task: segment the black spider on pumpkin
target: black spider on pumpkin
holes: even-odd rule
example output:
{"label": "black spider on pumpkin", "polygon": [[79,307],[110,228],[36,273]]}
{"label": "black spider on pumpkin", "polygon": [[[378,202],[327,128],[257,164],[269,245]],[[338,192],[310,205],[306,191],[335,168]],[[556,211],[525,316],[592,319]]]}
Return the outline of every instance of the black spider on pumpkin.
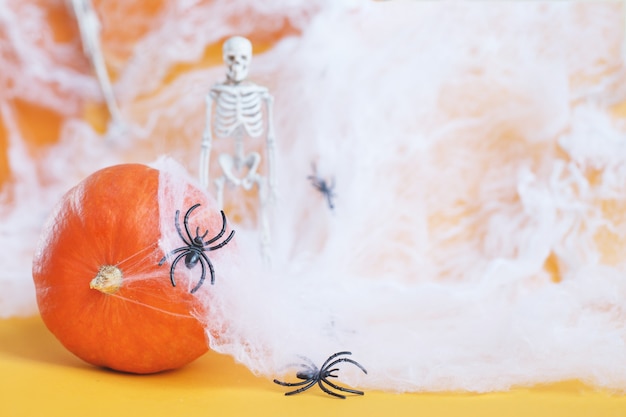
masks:
{"label": "black spider on pumpkin", "polygon": [[184,258],[185,266],[189,269],[191,269],[200,263],[202,269],[200,279],[196,286],[189,292],[194,293],[201,287],[205,279],[207,266],[209,270],[211,278],[211,285],[213,285],[215,280],[215,274],[213,264],[205,252],[216,250],[224,246],[233,238],[234,230],[229,234],[227,238],[220,243],[213,246],[209,246],[223,236],[226,230],[226,218],[224,212],[221,210],[222,222],[222,227],[219,233],[214,237],[206,241],[204,240],[208,233],[208,229],[200,236],[200,227],[196,227],[195,236],[190,233],[188,222],[190,216],[194,209],[202,205],[198,203],[189,208],[185,214],[183,223],[185,234],[181,229],[179,220],[180,214],[180,210],[176,210],[175,219],[175,226],[178,234],[185,244],[185,245],[170,252],[161,259],[158,265],[162,266],[168,257],[177,255],[171,265],[170,272],[170,278],[172,286],[176,287],[176,282],[174,276],[175,269],[179,261]]}
{"label": "black spider on pumpkin", "polygon": [[302,381],[293,383],[280,381],[276,379],[273,380],[274,383],[284,386],[293,387],[300,386],[296,390],[285,393],[286,396],[297,394],[307,390],[316,384],[327,394],[343,399],[347,396],[332,391],[323,384],[325,384],[334,389],[340,391],[358,395],[364,395],[364,392],[339,386],[328,380],[328,378],[339,378],[334,372],[338,372],[339,368],[332,367],[342,362],[354,364],[366,374],[368,373],[365,368],[357,362],[352,359],[343,357],[336,358],[343,355],[351,355],[351,352],[343,351],[331,355],[323,364],[319,369],[312,361],[307,358],[302,358],[307,363],[299,365],[304,369],[296,373],[296,377]]}

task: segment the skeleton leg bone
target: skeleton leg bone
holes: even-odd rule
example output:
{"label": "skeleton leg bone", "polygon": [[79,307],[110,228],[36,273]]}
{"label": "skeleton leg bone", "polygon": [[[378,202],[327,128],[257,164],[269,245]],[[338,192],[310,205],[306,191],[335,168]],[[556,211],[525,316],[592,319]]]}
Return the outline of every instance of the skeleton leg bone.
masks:
{"label": "skeleton leg bone", "polygon": [[[216,197],[219,210],[223,210],[224,196],[224,190],[227,183],[236,187],[241,186],[245,189],[249,189],[256,185],[258,190],[259,200],[258,222],[261,256],[263,260],[267,265],[271,265],[271,242],[270,223],[268,214],[269,212],[268,206],[270,201],[269,200],[267,183],[265,178],[255,173],[254,175],[249,175],[243,180],[235,179],[233,182],[228,175],[224,175],[214,181],[216,188]],[[246,181],[250,184],[249,188],[244,187]]]}
{"label": "skeleton leg bone", "polygon": [[259,206],[260,204],[258,218],[260,233],[260,247],[262,259],[267,265],[271,265],[271,241],[270,228],[268,214],[268,205],[269,201],[268,190],[265,178],[257,176],[256,182],[258,187],[259,199]]}
{"label": "skeleton leg bone", "polygon": [[224,194],[224,188],[226,180],[226,177],[223,176],[215,180],[216,192],[217,205],[219,210],[223,210],[224,204],[223,206]]}
{"label": "skeleton leg bone", "polygon": [[209,172],[210,154],[211,148],[210,143],[203,143],[201,149],[200,161],[199,168],[199,175],[201,186],[208,189],[209,181]]}

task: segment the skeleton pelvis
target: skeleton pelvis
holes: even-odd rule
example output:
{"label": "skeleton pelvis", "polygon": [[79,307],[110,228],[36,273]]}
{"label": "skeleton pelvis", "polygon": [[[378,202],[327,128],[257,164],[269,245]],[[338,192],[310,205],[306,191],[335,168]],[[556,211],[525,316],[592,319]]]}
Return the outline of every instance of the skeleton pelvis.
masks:
{"label": "skeleton pelvis", "polygon": [[252,152],[245,156],[241,161],[237,161],[235,156],[227,154],[221,154],[218,158],[218,162],[227,181],[236,186],[241,186],[247,190],[251,189],[254,185],[258,183],[260,176],[257,171],[261,160],[260,155],[256,152]]}

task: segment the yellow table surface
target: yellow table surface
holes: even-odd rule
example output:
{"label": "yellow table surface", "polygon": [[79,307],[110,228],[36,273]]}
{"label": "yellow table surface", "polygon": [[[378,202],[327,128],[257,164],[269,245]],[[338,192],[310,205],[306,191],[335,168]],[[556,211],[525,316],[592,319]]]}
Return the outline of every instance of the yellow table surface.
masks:
{"label": "yellow table surface", "polygon": [[483,394],[461,393],[438,393],[394,394],[368,391],[363,397],[356,396],[343,400],[329,397],[316,388],[292,397],[284,397],[284,390],[267,379],[256,377],[244,367],[235,363],[230,357],[211,352],[184,368],[176,371],[146,376],[129,375],[96,368],[84,363],[65,350],[48,331],[39,317],[0,320],[0,417],[29,416],[258,416],[353,416],[499,416],[626,416],[626,396],[596,390],[574,381],[527,389],[518,388],[509,392]]}

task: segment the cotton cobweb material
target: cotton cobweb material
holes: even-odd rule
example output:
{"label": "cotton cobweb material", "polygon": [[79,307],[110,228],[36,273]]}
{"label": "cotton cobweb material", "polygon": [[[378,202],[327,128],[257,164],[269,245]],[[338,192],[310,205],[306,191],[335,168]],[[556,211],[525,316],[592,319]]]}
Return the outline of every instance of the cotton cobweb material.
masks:
{"label": "cotton cobweb material", "polygon": [[[168,68],[201,55],[203,46],[233,34],[253,33],[254,23],[220,18],[246,12],[267,18],[267,25],[278,24],[271,17],[282,12],[296,30],[252,61],[251,77],[274,94],[278,157],[279,197],[272,220],[272,263],[269,268],[260,260],[257,233],[248,223],[232,221],[236,250],[215,253],[216,284],[195,295],[208,307],[201,315],[211,349],[231,355],[257,374],[270,377],[286,374],[301,355],[319,364],[334,352],[348,349],[369,373],[342,367],[341,382],[361,388],[397,391],[491,390],[571,379],[617,390],[626,390],[626,216],[626,127],[617,112],[626,95],[626,75],[621,53],[624,43],[623,6],[613,2],[466,3],[277,1],[262,4],[240,0],[221,10],[216,3],[187,2],[166,8],[157,25],[145,27],[133,59],[118,67],[121,111],[135,123],[123,149],[150,162],[164,152],[181,161],[194,176],[204,121],[203,96],[224,75],[221,66],[189,71],[165,83]],[[8,125],[13,152],[25,161],[16,174],[22,179],[15,191],[16,209],[7,215],[8,220],[52,204],[54,195],[92,167],[124,159],[88,134],[82,145],[75,135],[87,127],[73,119],[62,130],[61,145],[50,154],[52,185],[35,196],[34,164],[20,145],[19,131]],[[335,211],[307,181],[313,161],[322,177],[336,179]],[[94,94],[94,84],[61,70],[46,73],[66,89]],[[185,210],[173,199],[161,219],[170,232],[161,242],[163,252],[177,245],[171,210]],[[10,282],[25,292],[20,280],[29,275],[17,258],[8,260]],[[14,83],[14,94],[31,97],[40,80]],[[20,52],[26,61],[40,62],[34,44],[25,44]],[[53,108],[63,108],[59,94],[52,94],[42,101]],[[60,176],[62,161],[78,161],[68,177]],[[4,234],[13,237],[24,229],[2,224]],[[21,223],[35,230],[37,216]],[[19,31],[3,11],[9,30]],[[26,254],[29,240],[17,239]],[[180,167],[168,166],[183,176]]]}
{"label": "cotton cobweb material", "polygon": [[[622,389],[626,387],[626,354],[624,260],[603,259],[601,233],[624,237],[624,218],[605,211],[604,204],[624,205],[626,181],[626,144],[623,129],[611,116],[586,79],[614,73],[600,63],[608,58],[617,67],[621,25],[616,19],[609,28],[605,20],[614,6],[579,8],[568,5],[499,5],[491,9],[450,6],[444,14],[439,6],[403,5],[371,6],[336,15],[320,13],[300,39],[284,40],[259,66],[282,77],[274,85],[282,144],[279,167],[282,191],[273,226],[273,267],[268,271],[245,262],[219,267],[229,278],[214,288],[207,325],[221,330],[210,342],[213,349],[230,354],[260,375],[277,375],[303,355],[319,363],[336,350],[349,350],[368,370],[368,375],[347,368],[341,372],[343,380],[359,387],[401,391],[450,390],[489,391],[513,386],[578,378],[594,385]],[[321,197],[304,181],[315,159],[321,171],[337,177],[337,209],[329,213]],[[257,247],[242,234],[243,259],[254,259]],[[608,28],[615,37],[611,43],[601,39]],[[584,12],[589,12],[587,23],[578,21]]]}

